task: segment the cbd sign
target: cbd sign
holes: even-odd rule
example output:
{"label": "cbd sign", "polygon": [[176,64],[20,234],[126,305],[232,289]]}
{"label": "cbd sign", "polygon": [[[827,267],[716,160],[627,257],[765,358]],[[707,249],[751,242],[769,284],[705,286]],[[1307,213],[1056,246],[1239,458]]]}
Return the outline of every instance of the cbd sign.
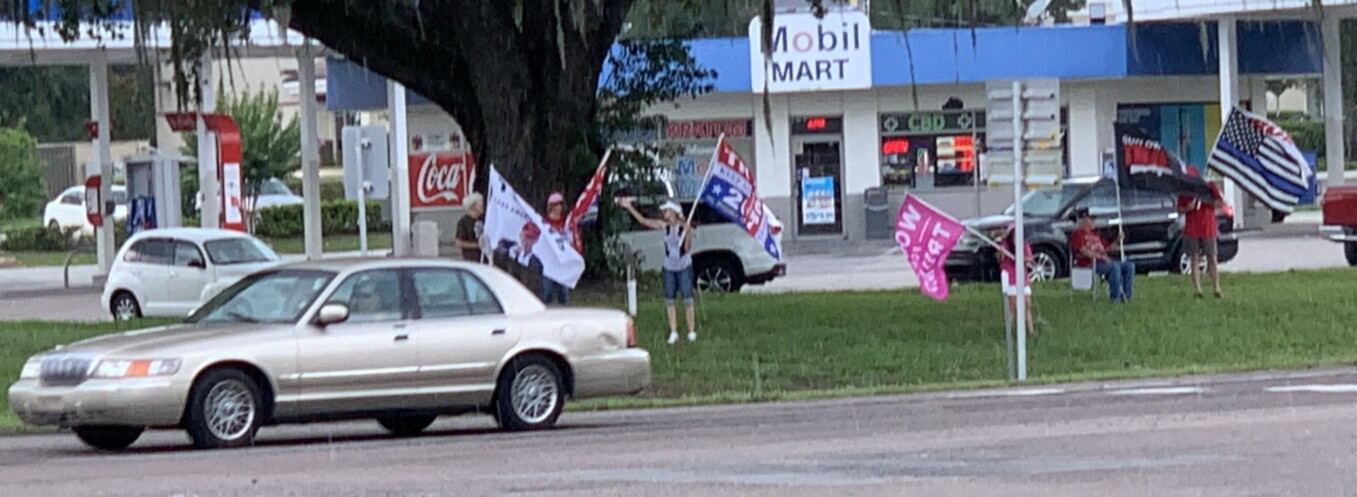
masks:
{"label": "cbd sign", "polygon": [[409,161],[411,204],[412,210],[432,210],[458,207],[462,205],[462,201],[472,190],[475,179],[475,170],[474,159],[470,153],[458,153],[442,152],[436,153],[410,154]]}

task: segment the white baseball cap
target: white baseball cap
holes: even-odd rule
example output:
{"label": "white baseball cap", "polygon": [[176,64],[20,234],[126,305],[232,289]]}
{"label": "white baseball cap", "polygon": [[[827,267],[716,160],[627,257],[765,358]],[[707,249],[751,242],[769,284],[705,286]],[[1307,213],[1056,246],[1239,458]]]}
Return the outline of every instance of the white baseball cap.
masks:
{"label": "white baseball cap", "polygon": [[672,201],[667,201],[661,205],[660,209],[661,211],[668,210],[673,211],[676,215],[682,216],[683,214],[681,207],[676,203]]}

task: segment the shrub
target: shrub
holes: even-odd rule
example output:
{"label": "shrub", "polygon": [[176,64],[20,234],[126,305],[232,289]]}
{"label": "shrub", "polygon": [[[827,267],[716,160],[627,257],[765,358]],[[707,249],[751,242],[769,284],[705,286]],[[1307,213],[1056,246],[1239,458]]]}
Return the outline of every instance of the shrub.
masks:
{"label": "shrub", "polygon": [[36,153],[37,142],[27,133],[18,129],[0,128],[0,180],[0,220],[24,218],[38,214],[45,201],[46,193],[42,177],[43,165]]}
{"label": "shrub", "polygon": [[1317,157],[1324,157],[1326,151],[1324,129],[1324,123],[1320,122],[1304,120],[1287,120],[1276,123],[1290,135],[1300,150],[1314,152]]}
{"label": "shrub", "polygon": [[75,238],[72,230],[63,231],[44,227],[36,227],[13,230],[6,233],[6,238],[3,244],[3,248],[8,251],[40,251],[49,252],[70,250],[74,245]]}
{"label": "shrub", "polygon": [[[255,228],[255,235],[271,238],[304,236],[304,205],[287,205],[261,209],[258,223]],[[322,235],[349,234],[358,233],[358,216],[357,201],[336,200],[321,202]],[[368,231],[389,229],[390,225],[382,221],[380,202],[368,200],[366,209]]]}
{"label": "shrub", "polygon": [[[321,201],[338,200],[345,200],[345,195],[344,184],[342,179],[322,179],[320,185]],[[283,181],[294,193],[300,196],[303,195],[303,188],[301,179],[295,178],[290,175]]]}

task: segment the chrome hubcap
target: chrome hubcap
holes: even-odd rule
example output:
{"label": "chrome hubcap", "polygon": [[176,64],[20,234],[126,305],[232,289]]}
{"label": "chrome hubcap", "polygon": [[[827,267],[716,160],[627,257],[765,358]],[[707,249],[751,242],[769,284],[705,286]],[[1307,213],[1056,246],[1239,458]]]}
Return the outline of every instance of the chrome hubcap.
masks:
{"label": "chrome hubcap", "polygon": [[[1186,275],[1191,274],[1191,258],[1186,254],[1182,254],[1180,257],[1180,273]],[[1205,272],[1209,263],[1204,256],[1199,260],[1198,267],[1201,272]]]}
{"label": "chrome hubcap", "polygon": [[697,279],[698,289],[705,291],[730,291],[732,284],[732,277],[725,269],[719,266],[704,268]]}
{"label": "chrome hubcap", "polygon": [[559,401],[559,394],[555,377],[547,368],[535,364],[527,367],[518,372],[513,383],[511,400],[513,409],[520,419],[528,423],[534,424],[545,421],[555,410]]}
{"label": "chrome hubcap", "polygon": [[1054,259],[1049,255],[1045,253],[1034,254],[1029,281],[1044,281],[1056,279],[1056,264]]}
{"label": "chrome hubcap", "polygon": [[247,435],[252,427],[256,412],[255,401],[248,388],[239,380],[226,380],[214,385],[206,397],[205,405],[207,426],[213,436],[224,441],[234,441]]}

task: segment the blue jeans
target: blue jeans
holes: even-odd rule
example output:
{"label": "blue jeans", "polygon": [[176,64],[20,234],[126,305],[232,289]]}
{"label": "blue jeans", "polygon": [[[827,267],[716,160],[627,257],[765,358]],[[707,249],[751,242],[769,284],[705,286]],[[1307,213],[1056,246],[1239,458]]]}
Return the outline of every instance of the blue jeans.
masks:
{"label": "blue jeans", "polygon": [[690,266],[680,271],[663,270],[662,275],[665,301],[666,305],[671,306],[674,304],[677,297],[681,296],[685,303],[691,303],[693,299],[693,283],[694,279],[692,267]]}
{"label": "blue jeans", "polygon": [[1135,273],[1135,264],[1129,261],[1114,260],[1110,262],[1096,262],[1095,267],[1095,272],[1107,280],[1110,299],[1114,302],[1122,302],[1131,300],[1133,293],[1133,284]]}
{"label": "blue jeans", "polygon": [[557,298],[557,302],[562,305],[569,304],[569,289],[564,285],[556,282],[545,276],[541,277],[541,286],[540,297],[544,304],[552,304],[553,297]]}

